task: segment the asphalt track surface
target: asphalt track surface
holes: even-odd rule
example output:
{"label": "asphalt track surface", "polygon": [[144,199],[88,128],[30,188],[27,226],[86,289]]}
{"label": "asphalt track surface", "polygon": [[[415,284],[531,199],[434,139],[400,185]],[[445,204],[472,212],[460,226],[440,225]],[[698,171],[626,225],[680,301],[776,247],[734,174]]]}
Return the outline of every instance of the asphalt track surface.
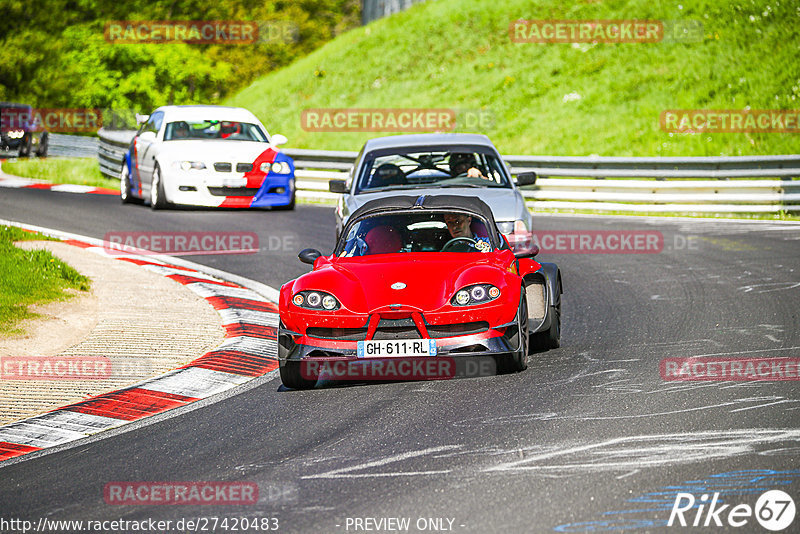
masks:
{"label": "asphalt track surface", "polygon": [[[800,357],[800,226],[676,220],[537,217],[536,230],[656,230],[664,233],[664,250],[656,254],[560,254],[542,258],[560,263],[564,282],[563,348],[531,356],[528,370],[518,374],[446,381],[334,386],[299,392],[284,389],[277,378],[265,379],[235,395],[199,408],[174,410],[166,417],[50,454],[35,454],[0,468],[0,515],[6,519],[140,520],[209,517],[278,517],[281,532],[354,532],[354,518],[410,518],[410,532],[422,530],[418,518],[443,518],[453,532],[629,531],[634,532],[701,531],[766,532],[752,516],[741,529],[727,526],[728,509],[719,516],[724,527],[664,527],[678,492],[720,494],[725,504],[753,504],[765,490],[782,489],[800,505],[800,395],[796,381],[667,382],[659,376],[661,359],[715,354],[722,357]],[[300,205],[295,212],[185,210],[152,213],[146,206],[121,206],[115,197],[0,189],[0,217],[100,238],[108,231],[257,231],[262,247],[277,236],[282,245],[251,255],[195,256],[188,259],[277,286],[307,270],[295,257],[307,245],[330,252],[334,233],[332,208]],[[260,503],[249,506],[115,506],[104,503],[103,487],[111,481],[251,481],[260,485]],[[684,514],[691,526],[698,508]],[[800,517],[784,532],[797,531]]]}

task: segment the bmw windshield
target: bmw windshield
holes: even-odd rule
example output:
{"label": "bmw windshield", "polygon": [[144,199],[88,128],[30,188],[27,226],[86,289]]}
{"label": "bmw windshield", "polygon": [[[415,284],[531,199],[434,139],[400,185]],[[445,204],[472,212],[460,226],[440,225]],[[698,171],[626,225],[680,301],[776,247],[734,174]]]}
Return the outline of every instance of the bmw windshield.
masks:
{"label": "bmw windshield", "polygon": [[358,191],[365,192],[388,190],[402,190],[429,187],[441,188],[450,187],[497,188],[511,188],[512,186],[503,164],[495,154],[481,151],[477,147],[465,148],[421,151],[417,149],[406,150],[376,151],[366,155],[358,176]]}
{"label": "bmw windshield", "polygon": [[167,124],[164,136],[164,141],[181,140],[217,140],[263,142],[267,142],[267,138],[261,128],[255,124],[232,121],[205,120],[173,121]]}

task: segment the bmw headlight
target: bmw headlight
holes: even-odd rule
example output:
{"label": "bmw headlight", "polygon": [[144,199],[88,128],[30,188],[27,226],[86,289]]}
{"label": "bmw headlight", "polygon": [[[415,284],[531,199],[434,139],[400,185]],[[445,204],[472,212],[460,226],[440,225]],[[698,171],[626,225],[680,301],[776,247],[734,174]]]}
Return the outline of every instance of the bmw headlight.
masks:
{"label": "bmw headlight", "polygon": [[332,295],[328,293],[320,291],[300,291],[293,296],[292,300],[293,304],[299,307],[315,310],[333,311],[341,307],[339,301]]}
{"label": "bmw headlight", "polygon": [[455,306],[464,306],[475,305],[489,302],[499,297],[500,291],[496,286],[489,284],[474,284],[463,288],[456,292],[451,300],[451,304]]}
{"label": "bmw headlight", "polygon": [[282,174],[289,174],[291,171],[289,164],[286,162],[265,162],[260,165],[260,170],[265,173],[270,172],[270,169],[273,173]]}
{"label": "bmw headlight", "polygon": [[184,171],[197,170],[201,170],[206,168],[205,163],[198,161],[181,161],[176,163],[179,168]]}
{"label": "bmw headlight", "polygon": [[23,131],[25,130],[13,130],[8,132],[8,137],[11,139],[18,139],[23,137],[25,132]]}

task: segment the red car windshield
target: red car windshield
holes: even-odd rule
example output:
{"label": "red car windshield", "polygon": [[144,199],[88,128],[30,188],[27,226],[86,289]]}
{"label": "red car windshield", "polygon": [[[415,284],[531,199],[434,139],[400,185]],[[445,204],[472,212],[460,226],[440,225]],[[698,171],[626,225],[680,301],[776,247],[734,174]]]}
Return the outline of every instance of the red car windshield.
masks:
{"label": "red car windshield", "polygon": [[350,226],[348,234],[341,239],[337,247],[336,255],[340,257],[356,257],[380,254],[411,252],[457,252],[470,253],[489,252],[495,249],[486,223],[481,217],[464,213],[446,212],[433,213],[429,212],[418,213],[396,213],[363,218]]}

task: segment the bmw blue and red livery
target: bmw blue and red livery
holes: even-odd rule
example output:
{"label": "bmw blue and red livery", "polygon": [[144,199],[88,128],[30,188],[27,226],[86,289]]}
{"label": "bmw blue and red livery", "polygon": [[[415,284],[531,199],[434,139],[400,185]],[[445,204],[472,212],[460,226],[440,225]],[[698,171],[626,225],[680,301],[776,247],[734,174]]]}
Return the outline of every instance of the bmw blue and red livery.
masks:
{"label": "bmw blue and red livery", "polygon": [[215,207],[271,207],[275,209],[293,209],[295,205],[295,181],[293,160],[278,149],[278,145],[285,143],[287,139],[281,134],[270,135],[258,119],[246,109],[221,106],[164,106],[141,118],[142,125],[130,145],[120,171],[120,194],[123,204],[136,199],[148,200],[152,209],[162,209],[174,204]]}

